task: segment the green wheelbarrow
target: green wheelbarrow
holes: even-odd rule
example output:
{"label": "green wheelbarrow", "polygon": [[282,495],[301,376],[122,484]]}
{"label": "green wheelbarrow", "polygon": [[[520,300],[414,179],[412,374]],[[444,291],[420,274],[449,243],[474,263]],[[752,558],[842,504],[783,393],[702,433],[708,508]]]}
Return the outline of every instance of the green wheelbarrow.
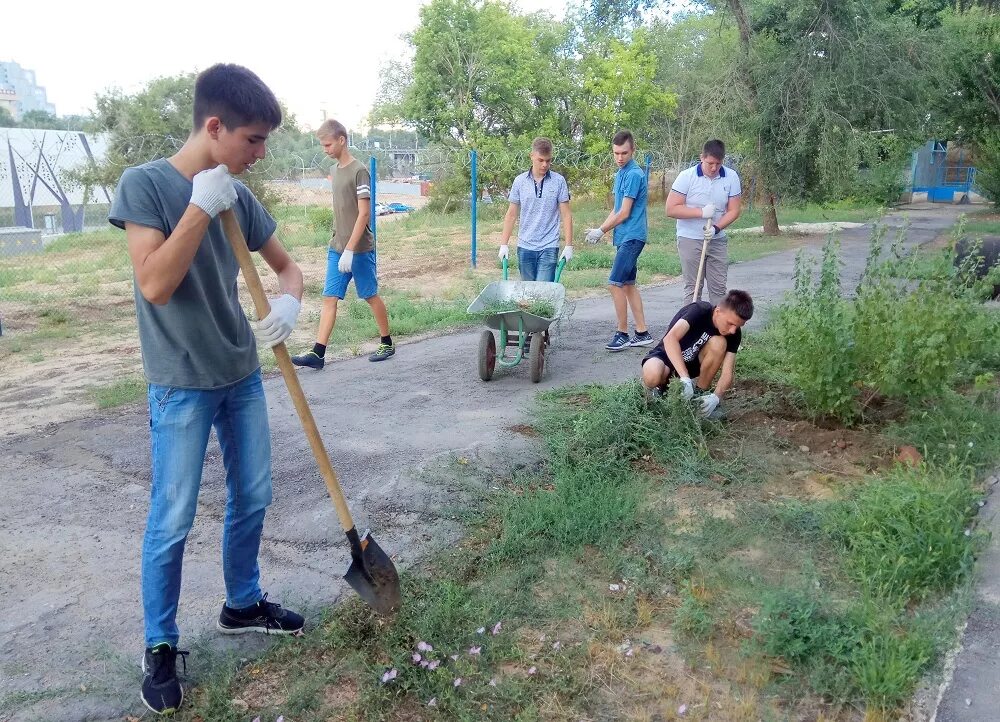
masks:
{"label": "green wheelbarrow", "polygon": [[[506,367],[517,366],[526,356],[529,360],[531,381],[536,383],[540,381],[544,371],[546,348],[550,342],[549,326],[561,316],[565,302],[565,288],[559,281],[567,260],[561,259],[557,267],[554,282],[524,281],[512,281],[508,279],[508,261],[503,259],[503,280],[490,283],[468,307],[468,313],[481,317],[488,328],[481,332],[478,347],[478,368],[480,377],[484,382],[491,379],[497,366]],[[492,330],[499,331],[499,354],[497,339]],[[506,353],[508,348],[514,349],[510,356]]]}

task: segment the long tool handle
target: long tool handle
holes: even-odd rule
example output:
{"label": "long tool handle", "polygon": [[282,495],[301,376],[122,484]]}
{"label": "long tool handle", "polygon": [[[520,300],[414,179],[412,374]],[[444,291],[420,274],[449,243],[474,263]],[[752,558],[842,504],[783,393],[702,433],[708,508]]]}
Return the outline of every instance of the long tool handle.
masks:
{"label": "long tool handle", "polygon": [[[309,443],[334,505],[344,531],[349,533],[355,526],[335,472],[331,464],[285,344],[280,342],[272,349]],[[258,318],[264,318],[271,310],[244,236],[234,212],[226,209],[220,215],[224,231],[236,256],[255,307]]]}
{"label": "long tool handle", "polygon": [[713,234],[713,226],[712,222],[713,218],[706,219],[703,235],[703,244],[698,268],[696,278],[694,290],[691,302],[700,301],[701,290],[708,247]]}

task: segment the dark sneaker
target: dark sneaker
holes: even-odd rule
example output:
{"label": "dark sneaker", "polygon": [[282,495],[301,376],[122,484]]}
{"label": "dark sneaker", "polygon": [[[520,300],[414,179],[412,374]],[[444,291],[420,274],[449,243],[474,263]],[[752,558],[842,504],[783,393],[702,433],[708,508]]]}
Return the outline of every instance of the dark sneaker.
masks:
{"label": "dark sneaker", "polygon": [[188,651],[179,651],[168,644],[164,643],[145,650],[142,667],[144,674],[141,691],[141,698],[146,707],[155,713],[166,715],[176,712],[183,702],[184,694],[176,672],[176,659],[180,655],[186,671],[186,662],[184,658],[188,655]]}
{"label": "dark sneaker", "polygon": [[279,604],[268,602],[266,594],[256,605],[242,609],[232,609],[224,604],[218,622],[218,629],[226,634],[241,634],[249,632],[257,632],[270,635],[300,635],[304,627],[304,620],[302,616],[282,608]]}
{"label": "dark sneaker", "polygon": [[294,365],[299,366],[317,369],[318,370],[323,369],[325,363],[325,359],[312,351],[307,352],[307,353],[297,356],[292,357],[291,359]]}
{"label": "dark sneaker", "polygon": [[393,356],[395,352],[395,348],[394,345],[380,344],[377,350],[370,355],[368,360],[375,362],[385,360]]}
{"label": "dark sneaker", "polygon": [[621,351],[629,347],[629,337],[627,333],[621,332],[616,332],[609,343],[605,347],[607,350],[615,352]]}
{"label": "dark sneaker", "polygon": [[628,341],[630,347],[640,347],[653,345],[654,341],[648,331],[641,333],[635,332]]}
{"label": "dark sneaker", "polygon": [[645,400],[647,404],[651,404],[662,399],[663,397],[663,390],[659,387],[649,388],[643,387]]}

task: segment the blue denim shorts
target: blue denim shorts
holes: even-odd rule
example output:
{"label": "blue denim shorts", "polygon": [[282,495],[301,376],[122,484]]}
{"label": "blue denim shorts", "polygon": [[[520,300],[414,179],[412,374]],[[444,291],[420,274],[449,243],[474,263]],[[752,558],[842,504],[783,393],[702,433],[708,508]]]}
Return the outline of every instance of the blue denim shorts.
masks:
{"label": "blue denim shorts", "polygon": [[635,284],[637,276],[637,260],[645,245],[645,241],[637,240],[627,240],[617,247],[615,256],[607,284],[621,287]]}
{"label": "blue denim shorts", "polygon": [[360,299],[372,298],[378,294],[375,252],[371,251],[366,253],[354,254],[352,261],[352,270],[348,273],[340,273],[338,266],[341,254],[329,248],[328,253],[328,264],[323,295],[329,297],[335,297],[343,301],[348,285],[353,277],[357,294]]}

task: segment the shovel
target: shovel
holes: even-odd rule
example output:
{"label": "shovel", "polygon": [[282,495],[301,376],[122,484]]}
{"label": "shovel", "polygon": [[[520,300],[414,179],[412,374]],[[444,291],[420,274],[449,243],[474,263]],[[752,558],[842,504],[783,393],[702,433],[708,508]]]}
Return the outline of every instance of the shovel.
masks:
{"label": "shovel", "polygon": [[[285,344],[280,342],[272,349],[330,495],[350,546],[352,562],[344,578],[365,602],[381,614],[389,615],[401,607],[401,594],[398,574],[392,562],[368,531],[359,537],[339,483],[320,436]],[[236,256],[259,318],[264,318],[271,310],[238,221],[233,210],[225,210],[220,215],[225,234]]]}
{"label": "shovel", "polygon": [[703,234],[703,243],[699,265],[697,272],[694,291],[691,301],[692,303],[696,301],[700,300],[701,290],[708,246],[714,234],[713,229],[713,218],[706,219]]}

